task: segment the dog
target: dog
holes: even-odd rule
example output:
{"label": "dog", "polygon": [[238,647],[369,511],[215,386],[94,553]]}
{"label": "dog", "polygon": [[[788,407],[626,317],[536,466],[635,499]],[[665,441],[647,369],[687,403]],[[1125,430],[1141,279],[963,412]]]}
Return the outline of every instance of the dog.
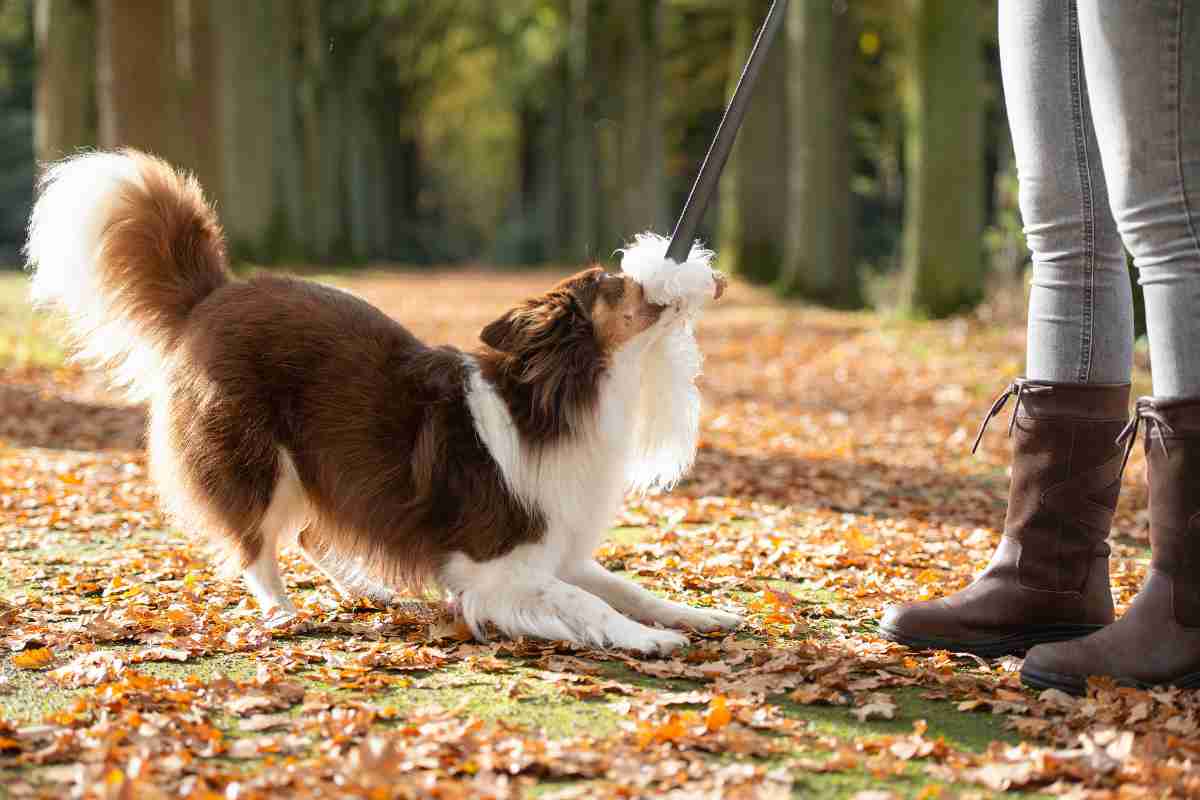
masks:
{"label": "dog", "polygon": [[[343,594],[388,600],[399,590],[443,589],[475,637],[484,638],[489,624],[507,635],[563,640],[584,646],[666,654],[688,643],[678,629],[732,630],[741,622],[735,614],[667,601],[603,568],[592,556],[628,490],[671,485],[692,465],[698,436],[698,353],[690,327],[696,293],[719,298],[725,282],[704,259],[673,276],[655,268],[666,241],[643,236],[625,256],[626,274],[588,268],[508,311],[483,329],[475,352],[427,345],[375,307],[345,291],[290,277],[264,275],[238,281],[230,275],[222,228],[196,180],[151,155],[126,150],[80,154],[46,168],[32,213],[26,250],[33,302],[66,311],[77,355],[108,370],[115,382],[149,404],[148,444],[151,472],[164,508],[181,528],[206,535],[243,579],[269,624],[294,618],[276,560],[281,545],[296,544]],[[693,286],[682,293],[667,284],[689,275]]]}

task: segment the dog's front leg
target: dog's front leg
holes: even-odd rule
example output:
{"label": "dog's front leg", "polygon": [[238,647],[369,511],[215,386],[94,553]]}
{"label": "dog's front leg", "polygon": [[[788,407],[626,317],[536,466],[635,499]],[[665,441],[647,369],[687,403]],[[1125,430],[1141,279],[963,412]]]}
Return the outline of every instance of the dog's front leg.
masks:
{"label": "dog's front leg", "polygon": [[705,632],[736,629],[743,622],[739,616],[715,609],[693,607],[663,599],[629,580],[610,572],[594,560],[587,559],[569,564],[561,576],[563,580],[597,596],[619,611],[644,622],[661,624],[666,627],[691,629]]}
{"label": "dog's front leg", "polygon": [[297,543],[302,553],[330,582],[341,599],[348,601],[364,597],[383,606],[400,604],[400,597],[395,591],[372,579],[360,559],[340,559],[325,541],[324,542],[311,524],[298,535]]}
{"label": "dog's front leg", "polygon": [[483,638],[485,623],[492,623],[506,635],[566,640],[585,646],[624,649],[650,654],[666,654],[687,644],[687,638],[675,632],[646,626],[624,616],[598,597],[579,587],[566,582],[523,558],[523,553],[515,552],[507,556],[484,562],[476,562],[462,555],[453,557],[441,574],[442,583],[457,595],[459,611],[476,637]]}

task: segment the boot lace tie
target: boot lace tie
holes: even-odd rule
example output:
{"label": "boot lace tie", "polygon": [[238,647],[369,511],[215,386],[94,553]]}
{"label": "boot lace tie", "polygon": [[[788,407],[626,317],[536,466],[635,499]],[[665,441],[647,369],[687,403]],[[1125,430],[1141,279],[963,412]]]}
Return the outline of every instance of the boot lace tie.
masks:
{"label": "boot lace tie", "polygon": [[982,422],[971,450],[972,454],[976,453],[990,421],[1001,412],[1011,396],[1015,397],[1016,401],[1012,412],[1008,429],[1008,436],[1011,438],[1017,416],[1020,409],[1023,396],[1027,394],[1041,394],[1053,391],[1053,386],[1035,384],[1031,385],[1023,381],[1014,381],[995,399],[989,411]]}
{"label": "boot lace tie", "polygon": [[1130,456],[1137,437],[1139,427],[1144,419],[1146,425],[1146,435],[1151,438],[1154,433],[1158,434],[1157,439],[1164,455],[1170,456],[1166,442],[1167,436],[1175,434],[1175,430],[1162,412],[1144,400],[1139,400],[1136,406],[1134,415],[1119,435],[1116,441],[1118,445],[1125,444],[1125,452],[1122,467],[1122,475]]}

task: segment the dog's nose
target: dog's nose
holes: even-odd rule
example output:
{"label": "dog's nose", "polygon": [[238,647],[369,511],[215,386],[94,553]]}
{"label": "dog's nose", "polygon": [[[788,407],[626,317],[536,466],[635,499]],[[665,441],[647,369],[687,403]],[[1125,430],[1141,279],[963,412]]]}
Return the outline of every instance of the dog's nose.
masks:
{"label": "dog's nose", "polygon": [[714,300],[720,299],[726,290],[728,282],[727,278],[722,274],[718,272],[714,272],[715,283]]}

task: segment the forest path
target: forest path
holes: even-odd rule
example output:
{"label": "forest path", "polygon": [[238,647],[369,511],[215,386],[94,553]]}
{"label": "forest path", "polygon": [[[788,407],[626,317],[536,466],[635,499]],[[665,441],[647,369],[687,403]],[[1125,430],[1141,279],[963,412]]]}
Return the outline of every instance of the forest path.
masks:
{"label": "forest path", "polygon": [[[265,631],[240,584],[219,579],[196,538],[167,527],[157,510],[140,447],[144,410],[121,402],[90,375],[60,363],[55,320],[28,314],[17,277],[0,280],[0,674],[0,796],[198,796],[411,796],[436,782],[442,797],[515,796],[529,789],[540,797],[664,796],[827,797],[947,797],[1019,788],[1193,785],[1195,766],[1172,766],[1160,757],[1165,735],[1180,754],[1200,748],[1200,703],[1186,694],[1095,687],[1090,700],[1027,693],[1018,686],[1015,658],[988,663],[943,653],[915,654],[875,637],[875,620],[886,602],[931,596],[961,587],[986,560],[1003,524],[1006,448],[999,419],[977,458],[968,457],[974,427],[993,396],[1020,370],[1020,327],[970,319],[928,324],[787,305],[738,283],[703,319],[698,335],[706,355],[702,444],[694,474],[670,495],[629,499],[600,555],[602,562],[673,598],[740,611],[748,621],[733,637],[696,636],[678,659],[642,659],[536,641],[473,643],[439,605],[419,603],[394,611],[340,603],[324,579],[294,554],[285,554],[286,581],[306,614],[288,631]],[[331,276],[327,279],[376,303],[428,341],[471,347],[480,328],[519,299],[542,291],[560,274],[472,271]],[[1143,463],[1135,453],[1120,514],[1114,576],[1120,603],[1130,600],[1145,568]]]}

